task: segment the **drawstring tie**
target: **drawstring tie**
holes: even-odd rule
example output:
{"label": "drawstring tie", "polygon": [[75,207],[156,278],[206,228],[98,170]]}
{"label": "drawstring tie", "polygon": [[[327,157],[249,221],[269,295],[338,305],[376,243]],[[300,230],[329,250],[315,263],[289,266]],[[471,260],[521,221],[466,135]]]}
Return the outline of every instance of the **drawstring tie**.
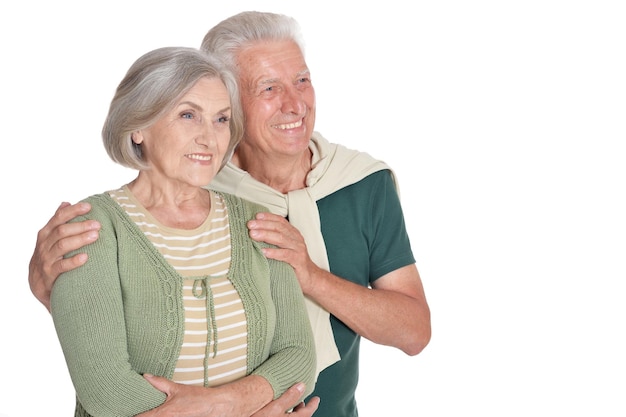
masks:
{"label": "drawstring tie", "polygon": [[[192,294],[196,299],[200,299],[204,298],[206,303],[207,321],[207,340],[204,361],[204,387],[208,386],[208,360],[210,355],[214,359],[217,354],[217,345],[218,343],[214,301],[210,286],[208,283],[211,277],[207,277],[205,278],[195,280],[192,289]],[[211,353],[211,340],[213,341],[212,354]]]}

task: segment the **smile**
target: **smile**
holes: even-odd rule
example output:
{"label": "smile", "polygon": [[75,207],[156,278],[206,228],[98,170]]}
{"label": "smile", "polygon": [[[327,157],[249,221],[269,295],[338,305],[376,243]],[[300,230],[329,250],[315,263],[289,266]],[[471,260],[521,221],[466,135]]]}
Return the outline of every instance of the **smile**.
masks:
{"label": "smile", "polygon": [[296,128],[301,126],[303,121],[302,119],[301,119],[296,122],[288,124],[275,125],[274,127],[279,129],[284,130]]}
{"label": "smile", "polygon": [[209,161],[213,158],[211,157],[213,156],[209,155],[190,154],[189,154],[185,156],[191,159],[203,161]]}

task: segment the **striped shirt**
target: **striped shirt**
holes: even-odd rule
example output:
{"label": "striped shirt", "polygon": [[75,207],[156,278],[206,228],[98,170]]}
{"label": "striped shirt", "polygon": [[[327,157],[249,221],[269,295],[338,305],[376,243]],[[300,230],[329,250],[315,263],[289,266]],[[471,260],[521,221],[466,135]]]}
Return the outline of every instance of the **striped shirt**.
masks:
{"label": "striped shirt", "polygon": [[222,198],[214,192],[210,192],[211,210],[205,222],[198,228],[191,230],[173,228],[162,225],[135,198],[127,186],[108,193],[121,206],[170,264],[181,276],[185,314],[185,328],[183,344],[173,377],[174,382],[192,385],[215,386],[238,379],[246,375],[247,357],[247,330],[246,317],[240,297],[228,277],[231,255],[229,222],[227,209]]}

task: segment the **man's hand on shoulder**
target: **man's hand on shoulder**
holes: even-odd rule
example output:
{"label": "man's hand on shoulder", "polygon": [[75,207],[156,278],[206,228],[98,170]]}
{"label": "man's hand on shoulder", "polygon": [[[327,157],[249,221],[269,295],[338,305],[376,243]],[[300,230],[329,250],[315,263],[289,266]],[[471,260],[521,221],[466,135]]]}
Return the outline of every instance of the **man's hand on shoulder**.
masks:
{"label": "man's hand on shoulder", "polygon": [[87,260],[87,255],[82,253],[66,259],[63,257],[68,253],[91,243],[97,239],[100,225],[97,221],[90,221],[71,223],[66,223],[76,217],[87,213],[92,207],[86,203],[79,203],[72,205],[64,201],[57,209],[54,215],[38,233],[35,249],[29,264],[29,285],[33,295],[50,311],[50,293],[55,280],[62,273],[76,268],[84,264]]}

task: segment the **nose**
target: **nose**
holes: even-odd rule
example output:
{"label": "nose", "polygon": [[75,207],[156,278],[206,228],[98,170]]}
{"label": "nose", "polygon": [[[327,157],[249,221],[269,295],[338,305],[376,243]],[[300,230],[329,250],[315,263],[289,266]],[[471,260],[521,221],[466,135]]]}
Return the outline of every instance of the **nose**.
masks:
{"label": "nose", "polygon": [[209,146],[207,147],[214,145],[216,142],[216,133],[210,121],[204,121],[200,125],[196,137],[196,143],[200,145]]}
{"label": "nose", "polygon": [[282,111],[284,113],[289,113],[301,115],[305,113],[307,107],[301,91],[299,91],[296,87],[292,87],[286,88],[283,96]]}

